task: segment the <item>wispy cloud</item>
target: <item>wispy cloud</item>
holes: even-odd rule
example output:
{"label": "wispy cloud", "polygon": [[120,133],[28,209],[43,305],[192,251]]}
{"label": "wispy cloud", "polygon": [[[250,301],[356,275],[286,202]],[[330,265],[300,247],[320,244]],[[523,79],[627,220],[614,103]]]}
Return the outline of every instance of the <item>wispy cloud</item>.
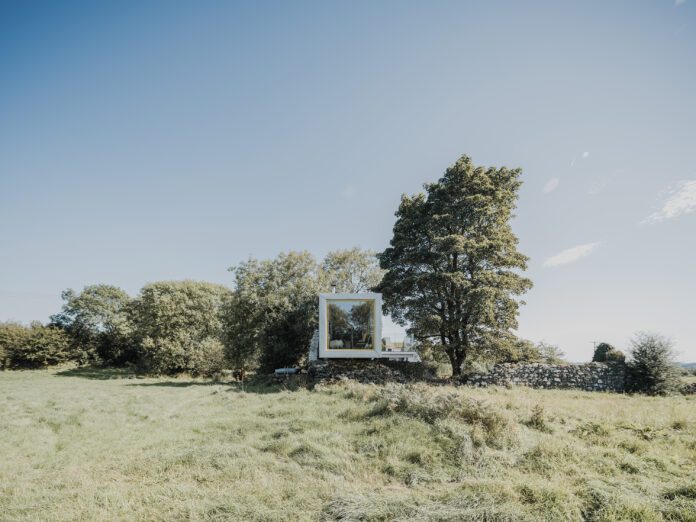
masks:
{"label": "wispy cloud", "polygon": [[659,222],[696,211],[696,180],[692,180],[682,182],[677,185],[668,192],[668,197],[662,208],[648,216],[643,222],[651,223],[655,223]]}
{"label": "wispy cloud", "polygon": [[559,178],[555,177],[549,180],[545,185],[543,189],[544,194],[545,193],[549,193],[557,188],[559,184]]}
{"label": "wispy cloud", "polygon": [[600,242],[594,242],[573,247],[562,251],[546,259],[543,264],[544,267],[553,267],[573,262],[589,255],[600,245]]}
{"label": "wispy cloud", "polygon": [[352,186],[348,186],[346,187],[345,187],[341,194],[344,199],[349,199],[353,196],[355,191],[354,190]]}
{"label": "wispy cloud", "polygon": [[685,3],[687,1],[685,0],[675,0],[674,3],[675,6],[679,6]]}
{"label": "wispy cloud", "polygon": [[586,151],[584,153],[583,151],[582,158],[584,159],[588,157],[589,157],[590,152]]}

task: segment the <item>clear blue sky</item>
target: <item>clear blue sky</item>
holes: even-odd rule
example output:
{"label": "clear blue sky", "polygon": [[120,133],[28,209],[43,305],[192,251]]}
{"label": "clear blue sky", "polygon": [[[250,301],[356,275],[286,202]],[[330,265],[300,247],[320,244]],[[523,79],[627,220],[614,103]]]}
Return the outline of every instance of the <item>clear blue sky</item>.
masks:
{"label": "clear blue sky", "polygon": [[535,284],[520,315],[519,336],[558,344],[572,361],[591,358],[592,341],[605,340],[624,350],[633,332],[649,329],[674,338],[682,360],[696,360],[696,211],[696,4],[696,0],[620,2],[142,2],[2,2],[0,16],[0,320],[45,320],[61,307],[60,290],[96,283],[115,283],[133,295],[148,281],[189,278],[232,284],[227,268],[251,255],[266,259],[283,251],[307,249],[320,257],[330,250],[355,246],[382,250],[388,245],[400,194],[417,192],[465,152],[478,164],[523,168],[523,181],[515,227],[521,251],[531,257],[528,274]]}

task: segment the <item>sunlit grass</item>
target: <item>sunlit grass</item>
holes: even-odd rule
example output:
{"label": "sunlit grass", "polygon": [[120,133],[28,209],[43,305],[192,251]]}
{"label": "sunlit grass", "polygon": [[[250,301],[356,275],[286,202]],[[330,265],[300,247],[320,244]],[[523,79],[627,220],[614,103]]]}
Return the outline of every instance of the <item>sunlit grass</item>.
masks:
{"label": "sunlit grass", "polygon": [[322,520],[581,520],[695,520],[696,514],[696,401],[694,397],[647,397],[559,390],[414,386],[375,386],[347,384],[292,391],[260,384],[247,387],[187,379],[127,379],[128,371],[68,371],[0,372],[0,519],[83,520],[145,519]]}

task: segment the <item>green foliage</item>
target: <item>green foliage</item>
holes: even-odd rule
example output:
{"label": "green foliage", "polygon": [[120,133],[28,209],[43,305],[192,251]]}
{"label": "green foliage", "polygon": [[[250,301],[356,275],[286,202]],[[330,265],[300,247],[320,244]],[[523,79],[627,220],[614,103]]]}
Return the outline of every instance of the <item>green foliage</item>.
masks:
{"label": "green foliage", "polygon": [[605,362],[621,362],[621,363],[625,362],[625,355],[621,351],[615,349],[609,350],[606,354],[605,358]]}
{"label": "green foliage", "polygon": [[128,321],[127,311],[133,300],[121,289],[110,285],[100,284],[85,287],[79,295],[70,289],[64,291],[61,296],[64,302],[61,312],[51,317],[52,324],[63,328],[70,336],[74,351],[80,354],[79,359],[84,362],[98,358],[105,363],[118,365],[135,361],[136,353],[132,337],[132,330]]}
{"label": "green foliage", "polygon": [[223,313],[226,345],[229,359],[237,367],[260,365],[261,371],[271,371],[277,367],[297,365],[306,354],[314,330],[318,325],[318,293],[328,291],[332,282],[337,282],[338,291],[366,290],[381,279],[381,273],[375,262],[374,252],[355,249],[329,253],[323,263],[319,264],[309,252],[281,253],[276,259],[259,261],[253,258],[229,269],[235,275],[235,291],[225,304]]}
{"label": "green foliage", "polygon": [[[221,312],[224,303],[230,296],[230,290],[223,286],[211,283],[186,280],[187,281],[166,281],[151,283],[142,288],[138,297],[129,309],[135,337],[139,348],[140,363],[147,372],[170,374],[181,372],[189,372],[193,374],[204,374],[208,372],[206,365],[202,360],[204,353],[213,354],[219,351],[219,343],[223,335]],[[219,359],[215,354],[215,361]]]}
{"label": "green foliage", "polygon": [[438,182],[424,185],[427,194],[402,195],[390,247],[378,255],[381,268],[387,271],[377,290],[383,292],[385,308],[401,324],[411,323],[410,331],[419,339],[433,339],[448,356],[454,375],[459,375],[465,359],[504,341],[514,340],[511,330],[517,327],[518,302],[515,298],[531,288],[532,282],[516,273],[526,268],[527,257],[516,251],[517,240],[509,226],[521,182],[519,169],[475,167],[467,156],[462,156]]}
{"label": "green foliage", "polygon": [[502,344],[502,348],[496,351],[494,361],[499,362],[515,363],[524,362],[533,362],[549,364],[568,364],[564,359],[564,354],[557,346],[542,342],[535,344],[528,340],[522,339],[515,339],[514,341]]}
{"label": "green foliage", "polygon": [[630,359],[628,367],[632,391],[640,392],[652,395],[662,395],[678,389],[679,379],[673,363],[674,358],[673,343],[662,335],[640,332],[631,341]]}
{"label": "green foliage", "polygon": [[504,363],[533,362],[540,362],[542,357],[540,351],[531,341],[524,339],[516,339],[511,342],[502,343],[495,356],[494,361]]}
{"label": "green foliage", "polygon": [[260,261],[252,258],[238,266],[229,268],[235,275],[235,289],[233,297],[224,308],[225,340],[230,359],[236,366],[262,365],[263,370],[271,370],[275,367],[296,364],[307,350],[312,334],[318,323],[318,293],[327,289],[326,276],[309,252],[280,253],[276,259]]}
{"label": "green foliage", "polygon": [[0,323],[0,368],[38,368],[63,363],[75,359],[75,353],[71,348],[69,336],[61,329],[53,326],[44,326],[36,320],[28,327],[15,323]]}
{"label": "green foliage", "polygon": [[592,362],[625,362],[625,355],[620,351],[616,349],[611,345],[607,343],[602,342],[596,346],[593,356]]}
{"label": "green foliage", "polygon": [[325,258],[322,267],[330,285],[336,284],[336,292],[356,293],[369,291],[380,283],[384,272],[380,269],[378,260],[374,251],[368,250],[363,250],[357,247],[347,250],[342,250],[331,252]]}
{"label": "green foliage", "polygon": [[543,342],[539,342],[536,346],[537,350],[539,351],[541,362],[548,364],[563,364],[567,362],[564,359],[564,352],[560,350],[557,346],[553,345]]}
{"label": "green foliage", "polygon": [[616,349],[611,345],[604,342],[600,342],[595,348],[592,360],[592,362],[606,362],[606,354],[610,351]]}

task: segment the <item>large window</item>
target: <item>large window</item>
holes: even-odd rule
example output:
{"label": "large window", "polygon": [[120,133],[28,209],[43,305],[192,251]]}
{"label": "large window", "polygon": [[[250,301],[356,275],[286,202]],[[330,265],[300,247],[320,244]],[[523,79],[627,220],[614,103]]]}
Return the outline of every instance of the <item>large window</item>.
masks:
{"label": "large window", "polygon": [[375,341],[375,300],[339,299],[327,299],[326,304],[327,336],[327,350],[373,350]]}

